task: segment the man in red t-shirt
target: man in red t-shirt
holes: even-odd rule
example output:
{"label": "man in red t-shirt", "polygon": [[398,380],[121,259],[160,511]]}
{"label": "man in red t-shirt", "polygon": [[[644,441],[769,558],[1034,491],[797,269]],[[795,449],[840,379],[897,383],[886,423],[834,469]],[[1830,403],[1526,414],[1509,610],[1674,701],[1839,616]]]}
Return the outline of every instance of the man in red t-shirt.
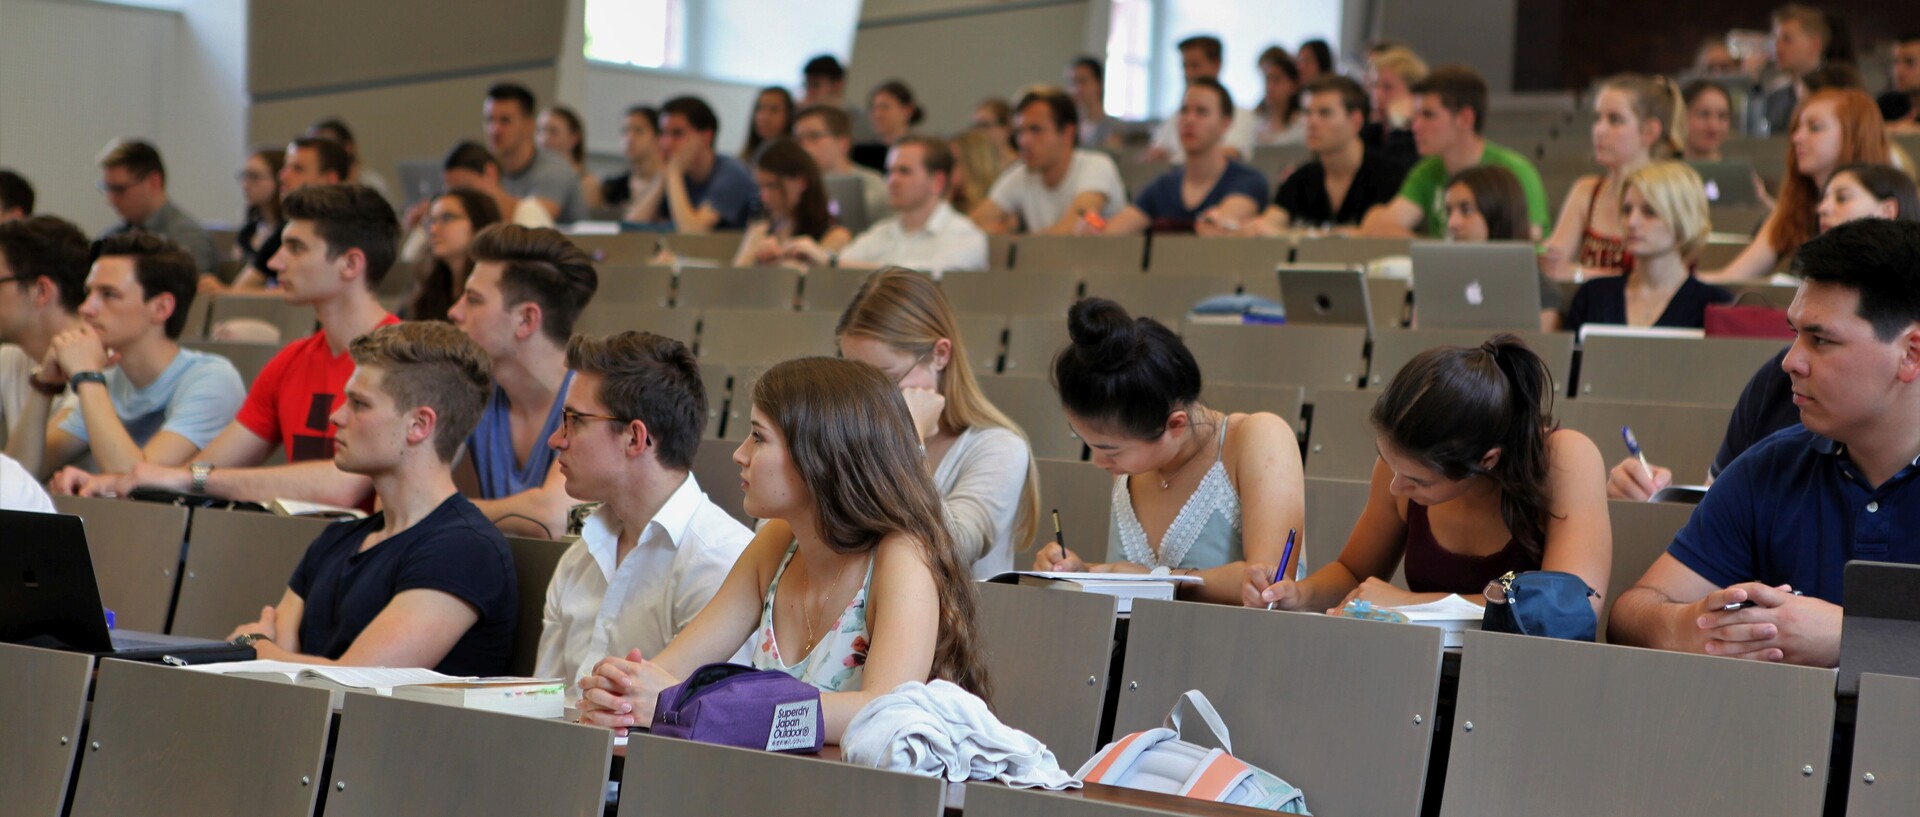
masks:
{"label": "man in red t-shirt", "polygon": [[[189,468],[161,468],[140,464],[127,475],[101,475],[81,488],[88,495],[124,495],[139,487],[154,487],[240,499],[295,498],[345,506],[361,505],[372,489],[368,478],[343,472],[332,466],[334,428],[328,418],[343,400],[343,390],[355,367],[347,349],[354,337],[399,320],[382,307],[373,294],[395,262],[400,228],[392,206],[371,189],[358,185],[316,185],[293,192],[283,204],[287,220],[280,249],[269,261],[289,302],[313,306],[321,329],[311,336],[290,343],[262,369],[235,420],[212,441]],[[284,447],[291,465],[256,469],[278,445]]]}

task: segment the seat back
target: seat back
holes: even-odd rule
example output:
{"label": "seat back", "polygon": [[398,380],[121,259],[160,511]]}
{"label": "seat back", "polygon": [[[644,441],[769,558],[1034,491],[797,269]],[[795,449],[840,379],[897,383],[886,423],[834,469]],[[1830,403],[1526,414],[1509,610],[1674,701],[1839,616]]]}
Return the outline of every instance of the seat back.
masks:
{"label": "seat back", "polygon": [[1287,262],[1293,252],[1293,240],[1287,237],[1226,240],[1209,237],[1177,235],[1154,236],[1149,249],[1148,272],[1153,275],[1195,275],[1217,277],[1245,278],[1258,276],[1271,277],[1276,266]]}
{"label": "seat back", "polygon": [[1309,562],[1309,570],[1334,559],[1345,545],[1364,510],[1371,491],[1371,481],[1316,478],[1310,477],[1303,480],[1306,510],[1304,541],[1313,557]]}
{"label": "seat back", "polygon": [[1228,412],[1270,412],[1285,419],[1298,437],[1304,429],[1302,418],[1306,390],[1301,386],[1283,385],[1221,383],[1206,383],[1201,398],[1208,407]]}
{"label": "seat back", "polygon": [[68,496],[53,497],[57,511],[82,518],[103,605],[115,612],[115,627],[156,633],[164,632],[170,615],[188,520],[188,509],[176,505]]}
{"label": "seat back", "polygon": [[[537,659],[548,587],[559,561],[569,546],[568,542],[522,537],[507,537],[516,573],[517,591],[517,613],[512,652],[507,667],[507,674],[517,676],[533,676]],[[564,535],[564,531],[554,532]]]}
{"label": "seat back", "polygon": [[1605,399],[1727,405],[1734,404],[1757,369],[1779,352],[1785,344],[1780,340],[1707,338],[1695,339],[1598,336],[1586,339],[1582,349],[1578,393],[1582,397],[1596,397]]}
{"label": "seat back", "polygon": [[672,267],[653,265],[637,266],[608,264],[599,266],[597,286],[590,303],[616,304],[650,308],[666,308],[671,305],[674,291],[675,277]]}
{"label": "seat back", "polygon": [[[349,693],[341,714],[326,807],[328,817],[424,814],[500,817],[512,815],[601,815],[614,737],[609,729],[362,693]],[[403,758],[405,770],[395,768]]]}
{"label": "seat back", "polygon": [[1143,266],[1146,242],[1145,236],[1109,237],[1090,237],[1029,234],[1021,237],[1015,261],[1016,268],[1023,272],[1089,273],[1100,274],[1139,272]]}
{"label": "seat back", "polygon": [[[1479,330],[1425,329],[1410,329],[1402,331],[1382,332],[1374,337],[1368,381],[1370,388],[1384,389],[1404,366],[1419,353],[1438,346],[1448,345],[1473,347],[1484,343],[1496,333]],[[1555,384],[1555,395],[1566,394],[1573,359],[1574,335],[1567,333],[1543,333],[1535,331],[1516,330],[1509,333],[1517,336],[1546,363]]]}
{"label": "seat back", "polygon": [[1024,270],[1018,272],[1002,271],[948,274],[942,276],[940,286],[955,314],[1030,315],[1063,318],[1081,290],[1081,275],[1061,272]]}
{"label": "seat back", "polygon": [[1036,457],[1073,460],[1081,459],[1084,444],[1069,428],[1057,394],[1048,380],[1037,377],[997,375],[977,378],[986,398],[1017,423],[1026,433]]}
{"label": "seat back", "polygon": [[944,812],[946,783],[943,779],[874,769],[831,760],[722,746],[635,733],[629,740],[618,817],[706,817],[710,815],[783,814],[858,817],[869,815],[899,815],[903,817],[940,817]]}
{"label": "seat back", "polygon": [[1920,679],[1867,673],[1860,678],[1852,761],[1852,775],[1847,802],[1846,817],[1888,817],[1910,814],[1915,802],[1920,802]]}
{"label": "seat back", "polygon": [[[1071,771],[1083,764],[1098,748],[1098,733],[1111,665],[1117,601],[1114,597],[1095,593],[1062,592],[1047,588],[985,582],[976,583],[982,649],[996,692],[992,710],[1003,723],[1029,733],[1051,749],[1062,768]],[[1073,633],[1073,638],[1060,638],[1062,633]]]}
{"label": "seat back", "polygon": [[227,637],[236,626],[259,618],[261,607],[280,603],[293,573],[311,543],[330,525],[325,519],[286,517],[255,512],[200,509],[195,512],[188,542],[186,567],[170,632],[175,635],[215,639]]}
{"label": "seat back", "polygon": [[1630,427],[1651,462],[1671,469],[1677,483],[1704,483],[1728,426],[1732,407],[1725,405],[1700,405],[1614,401],[1583,398],[1557,401],[1554,406],[1555,417],[1563,427],[1579,431],[1593,440],[1600,448],[1608,462],[1617,462],[1625,453],[1622,427]]}
{"label": "seat back", "polygon": [[81,739],[94,662],[91,655],[0,643],[0,714],[0,766],[0,802],[6,802],[9,813],[37,817],[58,817],[62,814]]}
{"label": "seat back", "polygon": [[596,337],[627,331],[644,331],[678,340],[690,347],[694,346],[701,314],[697,309],[673,309],[641,306],[614,302],[603,302],[597,299],[588,304],[576,322],[575,334]]}
{"label": "seat back", "polygon": [[1209,298],[1237,294],[1238,277],[1199,274],[1157,276],[1128,273],[1102,275],[1090,274],[1085,279],[1085,297],[1104,297],[1122,304],[1131,315],[1152,317],[1169,326],[1178,326],[1195,305]]}
{"label": "seat back", "polygon": [[732,461],[733,453],[739,444],[734,440],[710,440],[702,442],[695,453],[691,470],[699,485],[711,501],[743,524],[752,527],[756,522],[743,510],[744,492],[740,485],[740,467]]}
{"label": "seat back", "polygon": [[1187,322],[1181,331],[1184,341],[1208,378],[1231,382],[1263,384],[1297,384],[1309,387],[1359,388],[1366,374],[1367,328],[1360,326],[1318,325],[1222,325]]}
{"label": "seat back", "polygon": [[699,357],[702,362],[719,362],[768,366],[787,359],[806,356],[829,356],[835,353],[834,329],[839,315],[827,312],[798,312],[787,310],[716,310],[706,310],[703,316]]}
{"label": "seat back", "polygon": [[801,272],[788,268],[683,268],[679,274],[675,295],[675,305],[680,308],[792,310],[797,302]]}
{"label": "seat back", "polygon": [[100,664],[88,734],[88,747],[73,798],[72,817],[136,814],[169,815],[245,814],[302,817],[315,813],[332,711],[327,689],[181,670],[163,665],[107,660]]}
{"label": "seat back", "polygon": [[313,334],[317,321],[313,307],[295,304],[278,294],[256,294],[230,293],[210,297],[209,315],[206,332],[210,332],[222,322],[242,318],[250,318],[262,321],[277,328],[283,344]]}
{"label": "seat back", "polygon": [[1298,264],[1367,264],[1381,258],[1410,255],[1411,239],[1395,238],[1354,238],[1339,236],[1303,238],[1298,241],[1292,261]]}
{"label": "seat back", "polygon": [[859,287],[877,270],[865,269],[816,268],[805,271],[801,279],[801,293],[800,304],[802,309],[831,312],[837,315],[847,309]]}
{"label": "seat back", "polygon": [[591,256],[599,266],[631,266],[651,263],[659,247],[655,232],[627,232],[611,235],[573,235],[569,237],[573,243]]}
{"label": "seat back", "polygon": [[1613,604],[1620,594],[1631,589],[1674,540],[1676,534],[1687,522],[1695,506],[1685,504],[1640,502],[1612,500],[1607,503],[1612,539],[1612,560],[1608,588],[1594,588],[1604,593],[1600,618],[1600,636],[1604,638],[1608,617]]}
{"label": "seat back", "polygon": [[200,340],[183,340],[181,345],[194,350],[223,357],[230,361],[238,371],[245,385],[250,389],[266,364],[283,349],[284,344],[278,344],[226,341]]}
{"label": "seat back", "polygon": [[1065,314],[1057,317],[1048,317],[1016,315],[1009,320],[1006,347],[1002,370],[1004,374],[1043,377],[1048,375],[1054,356],[1071,342]]}
{"label": "seat back", "polygon": [[679,233],[654,235],[660,250],[671,252],[686,261],[707,264],[727,265],[738,252],[744,233],[739,230],[699,234]]}
{"label": "seat back", "polygon": [[1464,643],[1441,817],[1514,817],[1540,814],[1544,804],[1565,817],[1630,814],[1821,815],[1832,739],[1835,672],[1831,670],[1469,630]]}
{"label": "seat back", "polygon": [[969,358],[970,365],[976,375],[994,373],[998,371],[1004,348],[1003,342],[1008,322],[1004,315],[994,314],[956,314],[955,319]]}
{"label": "seat back", "polygon": [[[1135,600],[1113,734],[1117,736],[1159,726],[1181,694],[1193,688],[1204,692],[1230,729],[1234,756],[1309,792],[1311,806],[1317,814],[1419,815],[1438,701],[1443,634],[1438,628],[1402,626],[1306,613],[1283,613],[1196,603]],[[1330,747],[1358,747],[1365,759]],[[1252,679],[1258,679],[1259,694],[1245,694]]]}
{"label": "seat back", "polygon": [[1370,480],[1377,455],[1377,434],[1370,419],[1371,409],[1380,396],[1380,392],[1326,388],[1314,390],[1310,401],[1313,408],[1304,463],[1305,474],[1310,477],[1349,480]]}
{"label": "seat back", "polygon": [[[1089,560],[1105,561],[1111,520],[1113,475],[1084,461],[1037,458],[1035,462],[1040,478],[1042,513],[1060,512],[1062,531],[1069,549]],[[1050,519],[1045,519],[1036,527],[1033,545],[1016,556],[1016,568],[1024,568],[1032,563],[1032,556],[1038,549],[1056,540]]]}

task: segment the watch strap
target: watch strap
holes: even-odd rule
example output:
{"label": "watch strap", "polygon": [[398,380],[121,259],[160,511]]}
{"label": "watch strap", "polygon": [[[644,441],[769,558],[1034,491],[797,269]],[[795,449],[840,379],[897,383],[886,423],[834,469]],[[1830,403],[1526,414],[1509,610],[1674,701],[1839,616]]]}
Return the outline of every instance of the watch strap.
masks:
{"label": "watch strap", "polygon": [[189,469],[191,477],[191,493],[205,495],[208,479],[214,466],[206,462],[195,462],[190,464]]}
{"label": "watch strap", "polygon": [[84,371],[72,373],[69,378],[69,384],[76,387],[80,384],[91,382],[100,384],[104,386],[108,383],[105,374],[99,371]]}

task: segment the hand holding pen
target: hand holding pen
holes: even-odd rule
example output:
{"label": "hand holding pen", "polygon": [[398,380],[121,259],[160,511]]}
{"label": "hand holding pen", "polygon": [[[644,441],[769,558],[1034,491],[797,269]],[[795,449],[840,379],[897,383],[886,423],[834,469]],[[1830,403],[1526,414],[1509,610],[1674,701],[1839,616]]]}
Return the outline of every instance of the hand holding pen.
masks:
{"label": "hand holding pen", "polygon": [[1650,500],[1654,494],[1673,483],[1671,470],[1650,464],[1629,427],[1622,426],[1622,436],[1630,455],[1612,468],[1608,474],[1607,491],[1609,498],[1642,501]]}

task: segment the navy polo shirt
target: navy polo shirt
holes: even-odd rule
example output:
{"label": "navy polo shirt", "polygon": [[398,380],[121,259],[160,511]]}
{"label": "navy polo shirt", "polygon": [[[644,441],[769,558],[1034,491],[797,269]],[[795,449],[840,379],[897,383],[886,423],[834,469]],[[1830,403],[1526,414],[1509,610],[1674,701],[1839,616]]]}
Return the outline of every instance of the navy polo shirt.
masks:
{"label": "navy polo shirt", "polygon": [[1201,213],[1218,205],[1230,195],[1239,194],[1251,199],[1256,206],[1267,199],[1268,187],[1264,177],[1257,169],[1230,159],[1225,169],[1203,200],[1196,206],[1188,208],[1183,197],[1184,167],[1175,167],[1155,179],[1136,196],[1133,205],[1150,218],[1155,232],[1182,231],[1191,232]]}
{"label": "navy polo shirt", "polygon": [[331,525],[311,544],[288,584],[305,602],[299,632],[301,651],[337,660],[398,593],[414,589],[440,590],[467,602],[479,612],[479,618],[434,669],[454,676],[503,675],[512,650],[517,604],[517,580],[508,544],[498,529],[464,495],[454,494],[413,526],[363,552],[359,549],[367,536],[383,527],[384,514],[378,512],[364,519]]}
{"label": "navy polo shirt", "polygon": [[1845,562],[1855,559],[1920,564],[1920,488],[1915,487],[1920,460],[1903,469],[1881,486],[1870,486],[1839,445],[1796,424],[1771,435],[1739,456],[1724,471],[1667,550],[1670,555],[1719,588],[1750,580],[1770,585],[1788,584],[1803,593],[1840,605],[1843,599],[1842,578]]}

